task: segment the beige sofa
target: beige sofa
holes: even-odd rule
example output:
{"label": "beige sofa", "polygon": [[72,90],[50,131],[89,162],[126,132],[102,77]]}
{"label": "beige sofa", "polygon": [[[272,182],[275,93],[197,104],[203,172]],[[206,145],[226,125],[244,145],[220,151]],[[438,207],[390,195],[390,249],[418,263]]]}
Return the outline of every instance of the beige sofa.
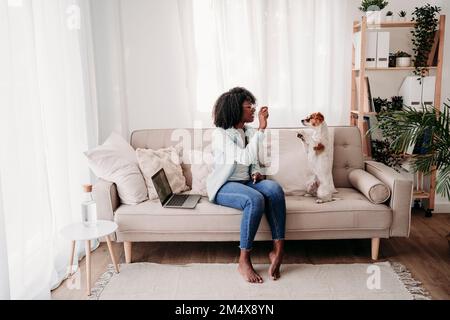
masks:
{"label": "beige sofa", "polygon": [[[399,237],[408,237],[410,228],[411,201],[413,188],[412,182],[404,178],[394,170],[381,163],[363,160],[360,131],[355,127],[334,127],[334,149],[333,178],[341,200],[322,204],[316,204],[314,198],[298,196],[286,196],[287,213],[286,226],[286,240],[329,239],[372,239],[372,259],[377,260],[380,238]],[[114,220],[118,225],[116,240],[124,243],[126,262],[130,263],[132,259],[132,243],[152,241],[239,241],[241,212],[235,209],[219,206],[209,202],[207,198],[202,198],[195,210],[171,209],[162,208],[159,201],[149,201],[136,205],[121,205],[115,185],[109,181],[100,180],[93,186],[99,219]],[[354,169],[361,169],[365,170],[383,182],[390,188],[391,196],[384,204],[373,204],[361,193],[352,187],[347,175]],[[153,129],[137,131],[132,134],[131,145],[135,148],[146,148],[157,149],[176,144],[172,139],[172,129]],[[271,235],[268,223],[264,216],[256,236],[256,240],[271,240]],[[189,186],[192,178],[189,165],[182,165]],[[289,131],[295,134],[295,129],[279,129]]]}

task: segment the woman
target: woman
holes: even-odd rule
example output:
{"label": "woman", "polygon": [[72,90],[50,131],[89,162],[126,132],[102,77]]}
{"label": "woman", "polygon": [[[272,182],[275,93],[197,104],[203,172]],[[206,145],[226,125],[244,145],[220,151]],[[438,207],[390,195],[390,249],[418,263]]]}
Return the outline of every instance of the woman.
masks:
{"label": "woman", "polygon": [[267,106],[260,109],[259,116],[259,127],[257,131],[244,125],[254,121],[255,110],[254,105],[256,100],[252,93],[245,89],[237,87],[223,94],[218,99],[213,110],[214,123],[217,128],[214,133],[212,143],[215,165],[214,170],[208,178],[207,185],[209,200],[217,204],[243,210],[240,232],[240,256],[238,269],[246,281],[253,283],[263,283],[262,277],[254,269],[251,262],[250,254],[255,236],[264,212],[271,228],[273,243],[273,249],[269,254],[270,263],[269,275],[274,281],[280,277],[280,268],[284,251],[285,221],[286,209],[284,192],[277,182],[269,180],[264,180],[258,160],[258,145],[263,140],[269,114]]}

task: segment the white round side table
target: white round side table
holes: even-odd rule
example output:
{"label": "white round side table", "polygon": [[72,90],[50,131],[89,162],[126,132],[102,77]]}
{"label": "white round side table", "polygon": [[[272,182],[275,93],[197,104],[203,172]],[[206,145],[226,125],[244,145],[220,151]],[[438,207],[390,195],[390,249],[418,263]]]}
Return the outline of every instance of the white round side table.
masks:
{"label": "white round side table", "polygon": [[68,225],[61,230],[62,236],[72,241],[72,249],[70,259],[70,272],[72,272],[72,268],[76,241],[85,241],[86,258],[87,290],[87,295],[91,295],[91,254],[90,250],[91,244],[91,240],[97,239],[102,237],[106,238],[107,243],[112,262],[117,273],[119,273],[119,269],[112,249],[110,235],[116,231],[118,227],[115,222],[103,220],[98,220],[95,226],[87,226],[81,222]]}

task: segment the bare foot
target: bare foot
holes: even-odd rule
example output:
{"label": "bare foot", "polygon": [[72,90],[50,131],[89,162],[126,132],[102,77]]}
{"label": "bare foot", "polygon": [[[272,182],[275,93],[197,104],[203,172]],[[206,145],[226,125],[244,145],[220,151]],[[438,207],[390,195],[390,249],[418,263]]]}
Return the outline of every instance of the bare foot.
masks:
{"label": "bare foot", "polygon": [[254,270],[252,265],[250,261],[240,261],[239,263],[238,270],[244,278],[247,281],[251,283],[262,283],[263,281],[262,277]]}
{"label": "bare foot", "polygon": [[269,276],[273,279],[271,280],[276,280],[280,278],[280,268],[282,260],[282,255],[280,254],[278,254],[274,251],[273,251],[269,253],[269,257],[271,264],[269,268]]}

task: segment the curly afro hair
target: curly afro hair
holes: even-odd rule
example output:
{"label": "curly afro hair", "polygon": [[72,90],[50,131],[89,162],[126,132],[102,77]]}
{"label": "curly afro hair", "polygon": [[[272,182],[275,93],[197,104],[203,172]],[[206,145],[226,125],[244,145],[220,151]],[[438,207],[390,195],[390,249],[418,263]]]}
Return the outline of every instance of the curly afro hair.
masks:
{"label": "curly afro hair", "polygon": [[244,102],[256,103],[256,99],[252,93],[246,89],[241,87],[236,87],[224,93],[219,97],[214,106],[213,113],[214,122],[215,126],[225,129],[229,129],[237,124],[241,121],[243,113],[243,106]]}

